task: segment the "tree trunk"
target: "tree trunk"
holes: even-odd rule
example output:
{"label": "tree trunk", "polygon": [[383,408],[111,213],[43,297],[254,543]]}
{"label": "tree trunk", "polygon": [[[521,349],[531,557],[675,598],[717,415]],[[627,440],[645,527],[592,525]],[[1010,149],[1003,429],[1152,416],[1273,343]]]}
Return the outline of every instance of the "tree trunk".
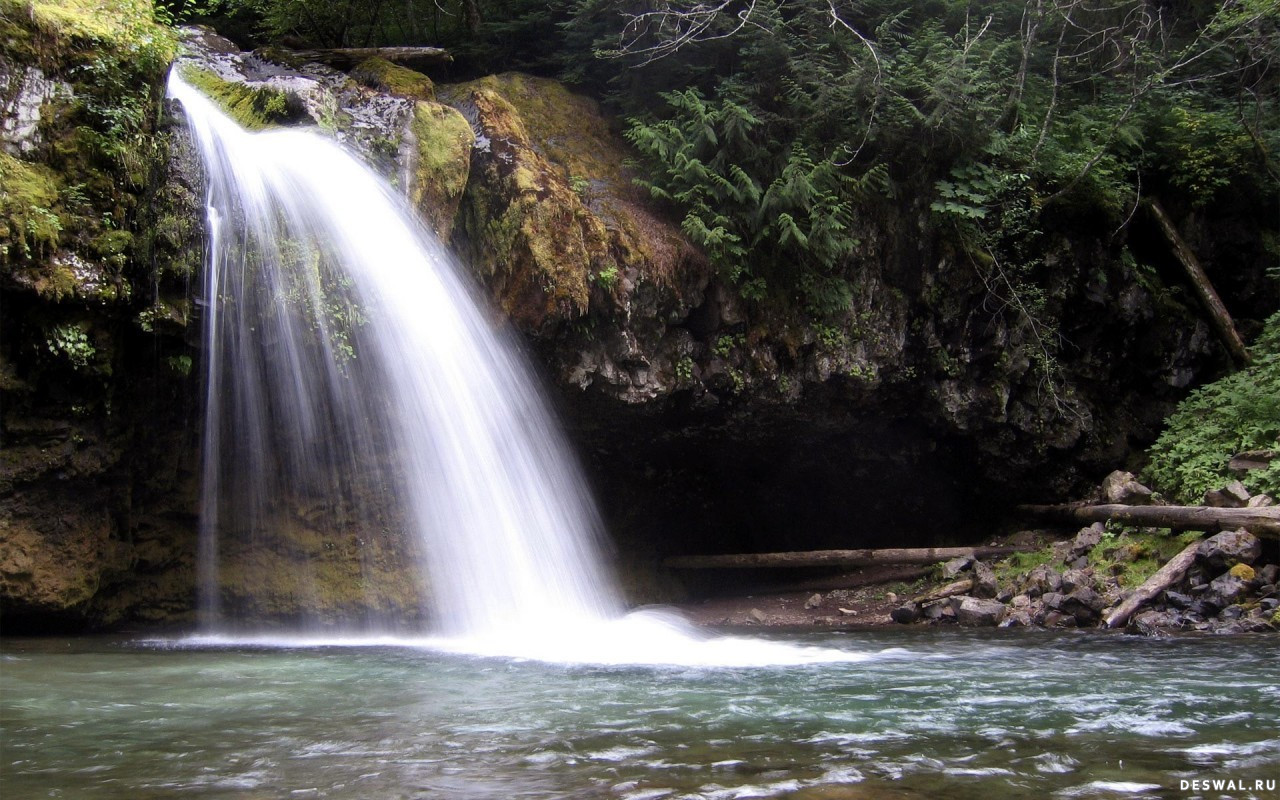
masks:
{"label": "tree trunk", "polygon": [[805,551],[749,554],[702,555],[669,557],[663,561],[664,566],[677,569],[860,566],[883,564],[931,564],[962,557],[985,558],[1029,551],[1033,548],[1019,547],[948,547],[944,548],[904,548]]}
{"label": "tree trunk", "polygon": [[1218,508],[1199,506],[1138,506],[1118,504],[1086,505],[1079,504],[1018,506],[1020,510],[1035,516],[1052,518],[1084,524],[1113,520],[1139,526],[1208,531],[1230,530],[1244,528],[1256,534],[1280,536],[1280,507],[1240,508]]}
{"label": "tree trunk", "polygon": [[1230,315],[1194,254],[1181,237],[1173,223],[1159,202],[1153,198],[1146,204],[1162,229],[1177,259],[1183,267],[1223,344],[1237,361],[1243,364],[1250,364],[1251,357],[1234,325]]}
{"label": "tree trunk", "polygon": [[1142,606],[1150,601],[1161,592],[1179,581],[1195,561],[1200,541],[1196,541],[1189,544],[1140,586],[1105,618],[1104,627],[1117,628],[1125,625],[1133,614]]}

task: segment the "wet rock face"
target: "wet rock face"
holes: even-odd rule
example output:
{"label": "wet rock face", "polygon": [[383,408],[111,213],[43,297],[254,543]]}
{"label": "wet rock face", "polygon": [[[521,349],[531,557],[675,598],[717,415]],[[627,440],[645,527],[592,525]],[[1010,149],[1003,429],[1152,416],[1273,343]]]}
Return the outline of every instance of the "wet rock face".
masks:
{"label": "wet rock face", "polygon": [[[43,8],[5,17],[0,46],[0,354],[0,612],[6,634],[72,629],[140,620],[182,620],[191,613],[195,546],[194,433],[194,351],[186,340],[191,305],[186,291],[202,250],[201,208],[190,163],[167,155],[173,133],[162,112],[164,34],[151,26],[151,5],[123,2],[87,36],[72,20],[65,30],[54,28]],[[99,124],[115,103],[133,104],[120,120],[140,115],[122,158],[101,145],[113,135]]]}

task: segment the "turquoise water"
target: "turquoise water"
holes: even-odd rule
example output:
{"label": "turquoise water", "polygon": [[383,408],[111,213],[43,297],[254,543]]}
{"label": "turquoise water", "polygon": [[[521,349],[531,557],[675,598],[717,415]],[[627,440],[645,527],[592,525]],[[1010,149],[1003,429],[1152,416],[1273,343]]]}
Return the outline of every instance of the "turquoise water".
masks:
{"label": "turquoise water", "polygon": [[[576,666],[465,656],[409,647],[217,648],[90,638],[4,641],[0,670],[0,797],[159,798],[178,795],[207,798],[795,798],[1220,797],[1221,793],[1180,790],[1181,781],[1218,778],[1273,780],[1280,776],[1280,677],[1274,637],[1153,640],[1091,634],[979,634],[930,630],[794,636],[790,640],[866,654],[865,661],[759,668]],[[1234,797],[1274,797],[1266,790],[1230,793]]]}

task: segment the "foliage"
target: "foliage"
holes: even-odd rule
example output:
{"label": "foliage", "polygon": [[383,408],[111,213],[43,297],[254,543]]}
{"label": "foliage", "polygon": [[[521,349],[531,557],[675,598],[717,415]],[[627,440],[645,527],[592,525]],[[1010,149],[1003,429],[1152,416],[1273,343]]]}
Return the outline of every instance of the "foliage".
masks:
{"label": "foliage", "polygon": [[[853,255],[851,221],[875,214],[880,198],[924,198],[962,261],[978,271],[988,290],[993,313],[1017,315],[1016,327],[1029,329],[1027,349],[1047,389],[1053,391],[1059,336],[1045,288],[1053,281],[1047,253],[1061,233],[1121,231],[1132,218],[1140,196],[1154,192],[1174,197],[1182,207],[1206,207],[1229,194],[1256,197],[1260,220],[1280,202],[1271,154],[1280,143],[1280,91],[1273,59],[1280,50],[1280,7],[1272,0],[1236,0],[1212,6],[1078,0],[1009,0],[977,6],[955,0],[880,1],[764,0],[748,4],[703,4],[688,0],[625,9],[601,0],[579,0],[565,38],[633,67],[610,80],[616,103],[633,115],[629,135],[642,155],[648,188],[680,209],[687,232],[754,298],[795,298],[812,318],[840,313]],[[788,183],[781,206],[762,211],[761,195],[785,174],[805,181]]]}
{"label": "foliage", "polygon": [[607,291],[612,291],[619,281],[620,274],[617,265],[612,263],[601,269],[595,276],[596,283],[603,289]]}
{"label": "foliage", "polygon": [[5,189],[0,195],[0,248],[0,263],[16,258],[43,258],[57,243],[63,224],[53,209],[57,207],[58,194],[55,176],[47,167],[22,161],[4,152],[0,152],[0,183]]}
{"label": "foliage", "polygon": [[78,325],[56,325],[49,329],[46,335],[45,344],[48,352],[64,360],[77,369],[84,369],[93,362],[97,352],[84,330]]}
{"label": "foliage", "polygon": [[[1280,450],[1280,313],[1268,319],[1266,330],[1252,348],[1254,361],[1251,366],[1198,389],[1185,399],[1167,421],[1165,430],[1150,450],[1150,462],[1145,474],[1154,487],[1183,503],[1197,502],[1205,491],[1219,488],[1235,477],[1227,471],[1227,462],[1238,452],[1249,450]],[[1253,491],[1280,496],[1280,458],[1267,469],[1250,471],[1242,480]]]}
{"label": "foliage", "polygon": [[653,196],[675,204],[686,211],[681,227],[750,298],[763,299],[770,279],[779,275],[778,265],[786,268],[793,277],[788,288],[799,288],[812,304],[833,312],[849,302],[848,290],[833,282],[831,273],[858,245],[852,234],[851,198],[857,184],[829,158],[815,160],[801,141],[792,142],[789,152],[778,154],[757,132],[761,119],[731,99],[709,104],[696,90],[670,92],[662,95],[675,114],[664,120],[634,120],[625,135],[658,168],[641,182]]}
{"label": "foliage", "polygon": [[40,111],[43,146],[18,157],[0,155],[0,171],[6,191],[0,201],[0,262],[43,261],[58,247],[72,247],[122,270],[131,255],[132,240],[124,230],[134,222],[160,149],[154,134],[162,77],[177,48],[173,31],[157,23],[150,0],[118,0],[107,13],[93,0],[0,0],[0,56],[37,66],[49,76],[69,84],[69,91],[56,91]]}

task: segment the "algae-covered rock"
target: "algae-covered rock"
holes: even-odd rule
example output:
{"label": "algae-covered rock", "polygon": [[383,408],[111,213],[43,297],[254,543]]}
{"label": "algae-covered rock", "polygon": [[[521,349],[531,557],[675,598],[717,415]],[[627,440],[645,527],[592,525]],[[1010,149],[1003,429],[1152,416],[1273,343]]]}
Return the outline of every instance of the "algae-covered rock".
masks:
{"label": "algae-covered rock", "polygon": [[553,81],[508,72],[463,84],[436,86],[440,99],[459,109],[471,123],[476,137],[471,172],[454,239],[466,262],[521,330],[557,345],[560,379],[582,389],[590,386],[627,402],[641,403],[665,396],[695,381],[689,333],[682,323],[705,299],[712,276],[706,261],[671,221],[656,214],[631,183],[626,146],[594,102]]}
{"label": "algae-covered rock", "polygon": [[415,106],[410,128],[415,145],[411,152],[410,169],[413,179],[409,188],[409,196],[413,205],[441,239],[446,242],[451,239],[460,204],[468,182],[474,136],[467,120],[455,109],[436,102],[418,101]]}
{"label": "algae-covered rock", "polygon": [[364,85],[377,90],[414,99],[431,101],[435,99],[434,85],[430,78],[417,71],[398,65],[379,57],[374,57],[365,60],[351,70],[350,74],[352,78]]}
{"label": "algae-covered rock", "polygon": [[533,149],[519,112],[499,93],[489,88],[474,87],[467,93],[465,102],[475,115],[477,130],[475,175],[467,190],[463,219],[472,270],[485,282],[509,318],[520,328],[536,335],[587,313],[592,270],[605,270],[609,247],[602,222],[588,211],[569,184],[567,176]]}
{"label": "algae-covered rock", "polygon": [[[201,203],[180,203],[166,190],[170,136],[163,112],[163,80],[177,43],[171,28],[156,23],[150,0],[120,0],[107,7],[91,0],[0,1],[0,309],[0,543],[0,609],[7,632],[107,625],[138,617],[181,619],[190,613],[194,568],[191,414],[195,383],[168,364],[192,362],[184,324],[170,325],[164,335],[133,324],[147,307],[179,309],[186,305],[191,273],[181,262],[203,245],[194,231]],[[158,235],[156,221],[167,213],[171,237]]]}

